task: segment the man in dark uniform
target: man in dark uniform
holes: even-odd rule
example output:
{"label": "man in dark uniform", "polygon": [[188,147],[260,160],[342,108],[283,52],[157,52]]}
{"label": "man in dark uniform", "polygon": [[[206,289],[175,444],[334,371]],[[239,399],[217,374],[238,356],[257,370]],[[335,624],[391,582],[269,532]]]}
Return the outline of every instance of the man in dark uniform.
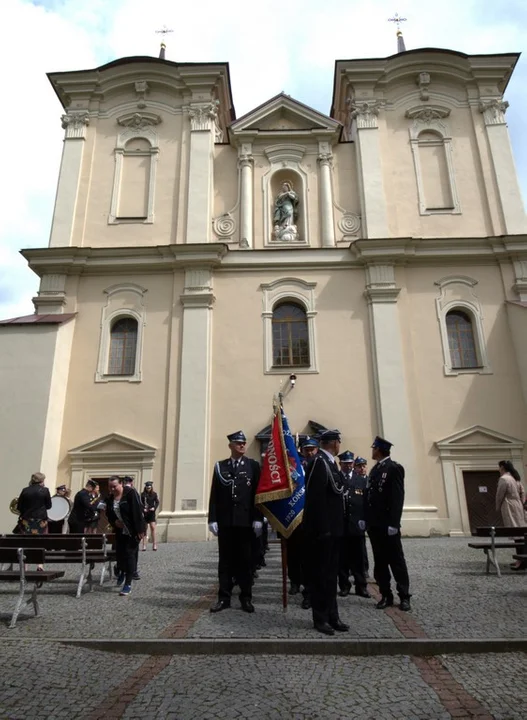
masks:
{"label": "man in dark uniform", "polygon": [[84,533],[87,526],[94,522],[97,513],[97,509],[93,502],[93,496],[98,490],[98,482],[90,478],[86,483],[86,486],[75,495],[72,509],[68,519],[69,533]]}
{"label": "man in dark uniform", "polygon": [[404,467],[393,461],[390,456],[391,442],[377,436],[372,445],[372,459],[377,461],[371,471],[366,507],[366,521],[373,550],[375,567],[373,572],[383,598],[377,604],[378,610],[394,605],[394,599],[391,589],[391,569],[400,599],[400,610],[410,611],[409,576],[402,546],[400,528],[404,499]]}
{"label": "man in dark uniform", "polygon": [[338,455],[343,479],[345,506],[345,516],[344,535],[341,540],[339,552],[339,596],[344,597],[350,594],[351,586],[350,575],[353,575],[355,586],[355,594],[367,598],[371,597],[367,589],[366,569],[364,559],[364,547],[365,541],[364,530],[359,527],[359,522],[364,521],[365,513],[364,503],[367,478],[357,474],[353,471],[355,458],[354,453],[347,451]]}
{"label": "man in dark uniform", "polygon": [[363,559],[366,579],[369,575],[369,563],[366,539],[366,534],[364,530],[365,525],[366,503],[367,492],[369,487],[369,479],[367,467],[367,460],[359,456],[355,456],[353,475],[360,478],[361,487],[364,487],[363,494],[363,523],[359,519],[358,528],[362,531],[364,540],[363,543]]}
{"label": "man in dark uniform", "polygon": [[320,437],[320,450],[307,467],[305,508],[303,523],[309,548],[309,562],[308,573],[314,626],[318,631],[328,635],[333,635],[335,631],[345,631],[350,628],[339,619],[337,600],[338,551],[344,527],[344,512],[342,478],[334,458],[340,448],[340,432],[336,430],[326,430]]}
{"label": "man in dark uniform", "polygon": [[231,453],[229,458],[216,463],[211,488],[208,519],[209,529],[218,539],[219,560],[218,567],[219,584],[218,601],[211,607],[210,612],[218,612],[230,607],[234,577],[240,588],[240,599],[242,610],[249,613],[255,612],[252,602],[252,551],[254,534],[260,536],[262,529],[262,523],[255,507],[255,496],[260,474],[260,464],[254,460],[245,457],[247,439],[241,430],[227,436]]}

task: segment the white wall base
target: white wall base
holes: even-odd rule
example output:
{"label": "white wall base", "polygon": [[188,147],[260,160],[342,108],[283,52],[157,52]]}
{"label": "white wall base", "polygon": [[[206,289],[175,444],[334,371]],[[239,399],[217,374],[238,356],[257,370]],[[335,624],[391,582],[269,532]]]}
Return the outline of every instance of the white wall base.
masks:
{"label": "white wall base", "polygon": [[184,512],[163,512],[158,515],[157,524],[157,531],[160,542],[197,541],[204,541],[211,538],[208,528],[207,517],[207,512],[186,513]]}

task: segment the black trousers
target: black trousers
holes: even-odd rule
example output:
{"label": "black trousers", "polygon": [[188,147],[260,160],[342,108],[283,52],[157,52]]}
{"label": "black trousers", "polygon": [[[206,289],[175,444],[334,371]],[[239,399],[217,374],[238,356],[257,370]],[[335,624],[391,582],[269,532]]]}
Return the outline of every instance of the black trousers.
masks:
{"label": "black trousers", "polygon": [[305,560],[305,537],[302,524],[300,524],[286,541],[287,549],[288,578],[291,584],[297,586],[306,585],[305,572],[304,568]]}
{"label": "black trousers", "polygon": [[308,582],[312,608],[313,620],[315,625],[325,623],[333,623],[339,620],[337,600],[337,581],[339,562],[339,538],[331,537],[327,538],[309,541],[309,555]]}
{"label": "black trousers", "polygon": [[367,570],[365,562],[366,551],[364,535],[353,535],[340,538],[338,583],[341,590],[351,590],[351,585],[350,576],[353,576],[355,587],[365,589],[367,585]]}
{"label": "black trousers", "polygon": [[79,533],[83,534],[85,529],[85,525],[86,525],[84,521],[80,521],[75,517],[70,516],[68,520],[69,532],[75,534]]}
{"label": "black trousers", "polygon": [[390,570],[396,583],[397,591],[401,599],[410,597],[409,586],[409,576],[403,550],[400,531],[394,536],[389,536],[386,528],[370,528],[368,532],[372,546],[374,558],[374,576],[383,597],[392,596]]}
{"label": "black trousers", "polygon": [[125,574],[125,584],[130,585],[137,566],[137,561],[136,561],[139,544],[138,540],[127,535],[123,534],[122,530],[116,528],[116,559],[118,568],[120,572]]}
{"label": "black trousers", "polygon": [[219,525],[218,540],[219,560],[218,564],[219,590],[218,596],[220,600],[230,600],[233,587],[233,577],[240,588],[240,600],[251,599],[252,595],[253,545],[254,532],[252,527],[227,527]]}

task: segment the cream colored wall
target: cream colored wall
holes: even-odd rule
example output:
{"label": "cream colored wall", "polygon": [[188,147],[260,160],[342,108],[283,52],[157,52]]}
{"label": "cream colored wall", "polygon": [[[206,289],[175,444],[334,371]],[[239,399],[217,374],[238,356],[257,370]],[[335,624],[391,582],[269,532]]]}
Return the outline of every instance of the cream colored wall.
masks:
{"label": "cream colored wall", "polygon": [[159,150],[155,183],[154,224],[145,224],[141,222],[130,222],[108,225],[115,171],[115,150],[118,134],[126,129],[117,124],[116,116],[123,113],[117,112],[110,117],[93,119],[88,128],[80,184],[73,238],[73,245],[90,247],[160,245],[183,241],[183,226],[180,215],[180,193],[185,191],[186,181],[181,183],[182,155],[186,150],[186,139],[183,132],[183,125],[189,118],[160,111],[162,122],[153,128],[159,137]]}
{"label": "cream colored wall", "polygon": [[[359,187],[357,172],[356,144],[349,142],[337,144],[333,148],[333,181],[334,203],[346,212],[353,213],[360,216],[361,210]],[[336,237],[337,242],[344,239],[342,230],[338,227],[338,222],[342,216],[342,212],[337,206],[334,208]]]}
{"label": "cream colored wall", "polygon": [[[311,432],[308,420],[339,428],[343,434],[343,446],[370,458],[371,437],[375,435],[367,306],[363,298],[364,274],[361,270],[289,272],[285,275],[316,283],[316,330],[319,374],[297,374],[296,388],[284,396],[284,407],[293,432]],[[225,272],[217,273],[214,281],[216,300],[214,308],[211,455],[211,463],[228,455],[226,434],[242,428],[249,439],[248,453],[253,457],[258,457],[259,445],[254,439],[255,434],[271,422],[273,394],[286,387],[291,370],[286,370],[280,375],[264,375],[263,349],[262,292],[259,285],[277,279],[277,273],[251,271],[243,273]]]}
{"label": "cream colored wall", "polygon": [[56,325],[4,326],[0,328],[0,456],[2,460],[2,502],[0,506],[0,533],[10,533],[16,523],[16,516],[9,511],[9,503],[28,483],[32,473],[41,471],[53,478],[55,473],[55,467],[41,467],[41,463],[49,400],[49,394],[58,329]]}
{"label": "cream colored wall", "polygon": [[[238,154],[236,148],[230,145],[215,145],[214,152],[214,217],[233,211],[237,203],[238,199],[239,185],[237,161]],[[238,240],[238,231],[231,239]],[[239,230],[239,211],[236,215]]]}
{"label": "cream colored wall", "polygon": [[[410,403],[417,450],[423,469],[423,480],[430,502],[444,507],[442,473],[435,442],[474,425],[482,425],[498,432],[527,441],[527,419],[516,358],[506,311],[499,267],[493,266],[446,265],[432,268],[424,267],[399,269],[397,280],[403,288],[400,299],[401,325],[409,383]],[[465,275],[478,281],[474,289],[481,305],[485,338],[492,374],[463,374],[445,377],[443,369],[443,354],[435,303],[440,289],[433,283],[448,275]]]}
{"label": "cream colored wall", "polygon": [[[77,299],[80,310],[74,336],[60,457],[59,476],[61,482],[70,483],[68,450],[113,432],[118,433],[157,448],[154,469],[154,480],[159,488],[165,458],[166,434],[174,425],[173,411],[167,417],[167,406],[170,401],[166,386],[171,383],[171,394],[178,392],[179,348],[178,341],[182,308],[178,300],[183,288],[182,276],[178,274],[168,274],[92,277],[80,277]],[[146,324],[144,329],[142,365],[143,379],[138,384],[124,381],[95,382],[100,334],[101,311],[105,301],[104,289],[123,281],[139,285],[147,289],[145,296]],[[173,450],[171,437],[167,445]]]}
{"label": "cream colored wall", "polygon": [[[474,237],[492,235],[494,230],[490,212],[487,186],[492,187],[492,177],[486,174],[490,168],[482,163],[475,134],[474,122],[478,122],[478,130],[484,129],[481,114],[473,117],[468,107],[458,107],[442,99],[442,104],[451,106],[451,115],[444,119],[452,138],[452,159],[456,184],[461,210],[460,214],[442,214],[420,215],[419,210],[416,176],[410,141],[409,130],[414,121],[405,117],[405,110],[423,102],[413,97],[399,104],[395,110],[387,110],[379,121],[383,168],[387,202],[390,232],[392,236],[435,237]],[[455,89],[446,87],[444,91],[455,97]],[[502,231],[500,226],[495,234]]]}

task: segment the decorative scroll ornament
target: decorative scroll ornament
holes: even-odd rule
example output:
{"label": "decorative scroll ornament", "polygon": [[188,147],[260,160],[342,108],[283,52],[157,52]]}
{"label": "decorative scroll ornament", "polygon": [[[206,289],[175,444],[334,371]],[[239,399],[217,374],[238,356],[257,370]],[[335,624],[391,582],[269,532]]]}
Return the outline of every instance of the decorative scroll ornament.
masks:
{"label": "decorative scroll ornament", "polygon": [[73,138],[85,138],[86,134],[86,128],[89,124],[89,111],[69,111],[68,113],[61,116],[61,125],[66,131],[65,135],[66,139]]}
{"label": "decorative scroll ornament", "polygon": [[227,239],[232,237],[236,231],[236,222],[230,213],[225,213],[213,220],[213,229],[218,238],[222,238]]}
{"label": "decorative scroll ornament", "polygon": [[479,109],[484,117],[485,125],[498,125],[505,124],[505,113],[509,105],[508,101],[504,101],[500,99],[492,99],[490,100],[482,100],[479,104]]}
{"label": "decorative scroll ornament", "polygon": [[448,117],[451,111],[450,108],[437,105],[419,105],[408,109],[405,113],[406,117],[426,123],[430,123],[434,120],[442,119]]}
{"label": "decorative scroll ornament", "polygon": [[357,237],[360,235],[361,225],[361,216],[351,212],[345,212],[338,222],[338,226],[345,239],[349,237]]}
{"label": "decorative scroll ornament", "polygon": [[378,123],[377,118],[381,109],[385,104],[385,100],[373,99],[372,100],[364,101],[351,100],[350,105],[350,115],[351,119],[355,119],[357,124],[357,129],[376,128],[378,127]]}
{"label": "decorative scroll ornament", "polygon": [[147,127],[159,124],[162,120],[160,116],[152,113],[128,113],[130,114],[123,115],[117,118],[117,123],[122,126],[137,129],[143,129]]}
{"label": "decorative scroll ornament", "polygon": [[189,106],[187,109],[191,122],[191,131],[196,131],[211,130],[211,120],[214,124],[215,134],[217,136],[219,128],[217,126],[218,100],[210,103]]}

